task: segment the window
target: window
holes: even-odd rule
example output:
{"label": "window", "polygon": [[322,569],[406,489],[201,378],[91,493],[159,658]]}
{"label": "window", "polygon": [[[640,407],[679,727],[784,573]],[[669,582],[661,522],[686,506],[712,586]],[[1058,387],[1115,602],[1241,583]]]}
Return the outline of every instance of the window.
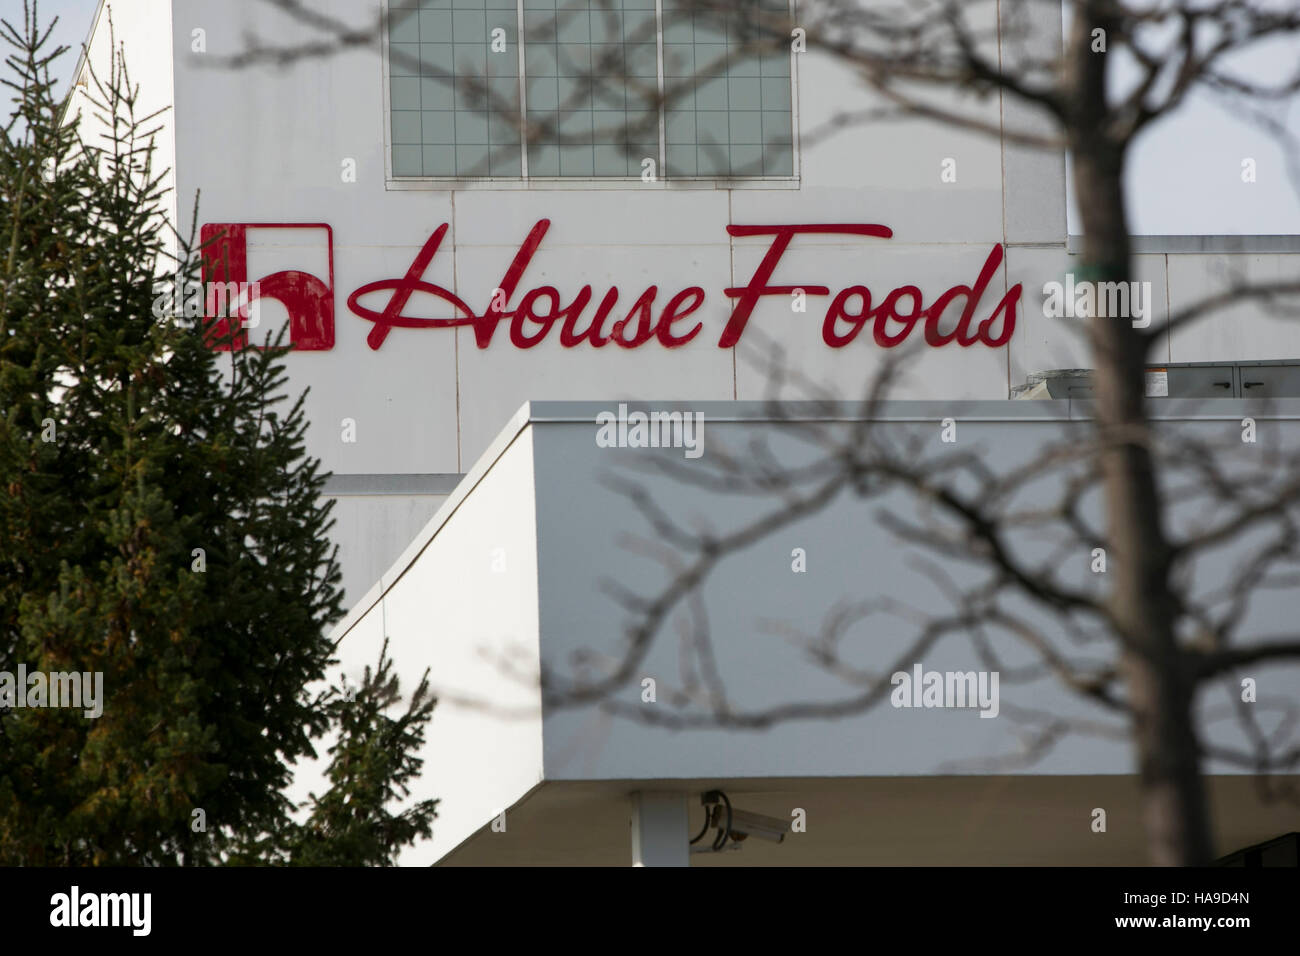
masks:
{"label": "window", "polygon": [[392,171],[394,178],[587,179],[640,179],[647,171],[666,179],[789,178],[794,174],[792,87],[788,0],[733,0],[724,12],[702,13],[696,0],[390,0],[388,58],[390,83]]}

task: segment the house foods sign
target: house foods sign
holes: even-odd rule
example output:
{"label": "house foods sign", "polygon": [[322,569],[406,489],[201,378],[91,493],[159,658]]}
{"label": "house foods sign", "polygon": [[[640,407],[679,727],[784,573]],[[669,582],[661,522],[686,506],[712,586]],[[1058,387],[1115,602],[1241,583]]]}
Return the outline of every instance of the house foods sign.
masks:
{"label": "house foods sign", "polygon": [[[527,273],[552,223],[543,218],[532,227],[503,269],[499,284],[472,301],[424,278],[442,249],[450,224],[437,227],[402,276],[368,282],[348,295],[347,307],[355,317],[369,324],[368,347],[378,351],[395,331],[469,327],[481,349],[506,336],[516,348],[529,349],[553,337],[565,348],[618,346],[631,349],[652,343],[670,349],[690,343],[704,327],[692,318],[706,300],[706,290],[698,285],[671,291],[654,285],[627,293],[615,286],[601,292],[586,284],[572,297],[549,285],[529,286]],[[746,284],[722,290],[734,305],[716,345],[724,349],[738,344],[758,304],[765,298],[780,297],[789,302],[806,302],[809,297],[829,297],[822,319],[822,338],[829,347],[842,348],[868,332],[879,347],[894,348],[916,333],[930,346],[1005,346],[1014,332],[1021,285],[1013,285],[989,311],[988,286],[1003,260],[1003,247],[995,243],[972,285],[955,285],[927,303],[918,285],[902,284],[886,291],[856,284],[835,290],[816,284],[772,285],[771,280],[791,242],[800,235],[853,236],[886,241],[894,235],[887,225],[853,224],[727,225],[729,236],[763,238],[769,245]],[[249,318],[248,304],[259,297],[280,300],[289,314],[289,337],[298,350],[333,349],[335,308],[332,230],[325,224],[210,224],[203,227],[206,314],[213,319],[213,336],[228,335],[228,323]],[[249,234],[275,229],[315,230],[328,258],[328,276],[286,270],[249,279]],[[247,344],[242,334],[235,345]]]}

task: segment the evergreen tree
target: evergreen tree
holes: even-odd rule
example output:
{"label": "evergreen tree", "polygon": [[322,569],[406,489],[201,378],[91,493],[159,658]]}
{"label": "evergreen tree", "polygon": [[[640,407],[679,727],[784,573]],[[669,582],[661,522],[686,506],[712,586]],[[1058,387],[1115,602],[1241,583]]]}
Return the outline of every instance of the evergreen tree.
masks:
{"label": "evergreen tree", "polygon": [[304,825],[290,824],[281,833],[254,842],[236,859],[265,860],[268,856],[293,865],[318,866],[370,866],[393,865],[397,849],[431,833],[437,800],[422,800],[400,813],[389,812],[386,805],[409,797],[408,782],[419,774],[423,761],[415,755],[424,742],[424,727],[436,702],[429,694],[427,671],[400,717],[386,715],[401,701],[398,679],[392,673],[385,640],[375,671],[367,667],[360,686],[331,691],[324,707],[339,736],[329,751],[331,759],[326,775],[331,787],[323,796],[311,795],[309,817]]}
{"label": "evergreen tree", "polygon": [[[328,540],[331,504],[319,498],[325,477],[305,451],[303,397],[287,397],[283,347],[213,351],[208,321],[176,313],[169,296],[158,297],[157,275],[197,278],[186,242],[170,267],[161,172],[155,168],[150,116],[136,116],[137,93],[117,52],[108,77],[90,76],[89,108],[104,122],[103,138],[84,141],[53,92],[47,38],[26,1],[22,28],[1,21],[15,106],[0,139],[0,671],[101,673],[103,682],[102,716],[86,717],[82,709],[19,706],[0,699],[0,865],[151,865],[276,862],[292,858],[302,837],[285,794],[294,761],[314,756],[312,741],[341,723],[341,745],[363,751],[361,775],[346,767],[331,778],[342,790],[318,802],[313,861],[387,863],[401,842],[429,832],[432,804],[363,842],[326,807],[376,800],[364,810],[375,820],[413,765],[401,748],[419,744],[432,704],[423,683],[398,731],[381,712],[398,691],[381,658],[382,684],[362,708],[310,689],[323,679],[333,651],[323,631],[341,616],[338,564]],[[335,832],[357,852],[320,847]],[[381,759],[373,748],[399,748]]]}

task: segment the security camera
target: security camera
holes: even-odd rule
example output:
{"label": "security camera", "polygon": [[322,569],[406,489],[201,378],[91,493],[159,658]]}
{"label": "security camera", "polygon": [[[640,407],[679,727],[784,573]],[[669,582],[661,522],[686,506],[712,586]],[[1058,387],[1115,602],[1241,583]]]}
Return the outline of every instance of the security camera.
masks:
{"label": "security camera", "polygon": [[[701,794],[701,803],[707,808],[703,829],[690,841],[693,853],[739,849],[742,842],[750,836],[776,843],[781,843],[790,826],[788,821],[738,809],[737,810],[723,791],[715,790]],[[696,847],[711,827],[716,830],[716,835],[710,844]]]}
{"label": "security camera", "polygon": [[789,822],[781,819],[733,808],[730,812],[730,822],[728,826],[726,809],[720,805],[714,805],[711,821],[712,827],[727,827],[728,836],[732,841],[740,842],[751,836],[775,843],[781,843],[789,829]]}

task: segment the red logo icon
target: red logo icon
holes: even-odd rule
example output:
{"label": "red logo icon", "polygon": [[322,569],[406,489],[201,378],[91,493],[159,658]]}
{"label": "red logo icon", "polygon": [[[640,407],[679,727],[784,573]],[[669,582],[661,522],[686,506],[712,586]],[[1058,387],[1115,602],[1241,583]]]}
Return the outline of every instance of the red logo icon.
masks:
{"label": "red logo icon", "polygon": [[[206,289],[213,283],[234,284],[244,299],[271,299],[282,303],[289,315],[289,341],[297,351],[328,350],[333,348],[335,339],[334,273],[332,231],[328,224],[259,223],[255,224],[206,224],[201,229],[200,237],[203,248],[202,278]],[[256,249],[259,238],[271,238],[273,230],[317,231],[326,256],[328,274],[326,278],[305,271],[283,270],[249,277],[250,238]],[[213,298],[209,297],[210,339],[220,339],[230,334],[232,321],[239,323],[239,331],[228,347],[243,348],[247,343],[244,320],[248,313],[247,301],[241,309],[224,315],[212,308]],[[305,235],[302,245],[311,246],[312,239]]]}

